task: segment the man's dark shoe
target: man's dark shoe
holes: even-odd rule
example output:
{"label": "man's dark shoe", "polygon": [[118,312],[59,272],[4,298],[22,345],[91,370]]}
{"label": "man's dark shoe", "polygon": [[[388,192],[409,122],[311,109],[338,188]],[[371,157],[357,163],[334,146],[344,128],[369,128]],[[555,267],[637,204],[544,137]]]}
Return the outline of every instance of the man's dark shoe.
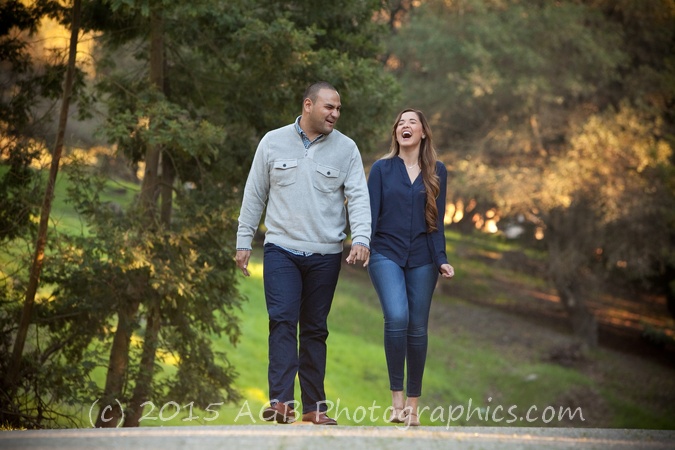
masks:
{"label": "man's dark shoe", "polygon": [[277,423],[288,424],[292,423],[296,420],[295,415],[295,411],[289,406],[280,402],[278,402],[273,405],[271,405],[264,410],[263,409],[262,415],[263,419],[267,421],[276,421]]}
{"label": "man's dark shoe", "polygon": [[303,422],[310,422],[317,425],[337,425],[337,421],[327,416],[325,412],[315,411],[303,414],[302,419]]}

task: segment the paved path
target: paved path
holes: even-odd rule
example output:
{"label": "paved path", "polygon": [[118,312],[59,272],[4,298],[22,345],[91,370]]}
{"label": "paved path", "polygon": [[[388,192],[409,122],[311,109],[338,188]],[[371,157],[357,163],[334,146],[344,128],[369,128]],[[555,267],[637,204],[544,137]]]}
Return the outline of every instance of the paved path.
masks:
{"label": "paved path", "polygon": [[311,425],[286,426],[273,424],[265,426],[210,426],[121,428],[115,429],[73,429],[51,430],[9,431],[0,432],[0,449],[8,449],[136,449],[140,450],[215,449],[350,449],[451,449],[491,450],[578,449],[619,449],[624,450],[647,449],[675,450],[675,431],[608,429],[560,428],[452,427],[423,427],[404,429],[393,426],[383,427],[322,427]]}

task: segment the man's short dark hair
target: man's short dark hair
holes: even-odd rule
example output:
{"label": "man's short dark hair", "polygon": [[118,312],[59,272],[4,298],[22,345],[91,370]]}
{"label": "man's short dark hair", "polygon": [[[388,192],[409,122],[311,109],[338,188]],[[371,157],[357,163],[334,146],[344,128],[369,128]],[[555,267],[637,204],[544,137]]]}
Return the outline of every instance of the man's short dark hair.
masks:
{"label": "man's short dark hair", "polygon": [[303,96],[303,101],[309,98],[313,102],[315,102],[319,91],[322,89],[329,89],[337,92],[337,90],[334,86],[329,83],[325,81],[321,81],[314,83],[307,88]]}

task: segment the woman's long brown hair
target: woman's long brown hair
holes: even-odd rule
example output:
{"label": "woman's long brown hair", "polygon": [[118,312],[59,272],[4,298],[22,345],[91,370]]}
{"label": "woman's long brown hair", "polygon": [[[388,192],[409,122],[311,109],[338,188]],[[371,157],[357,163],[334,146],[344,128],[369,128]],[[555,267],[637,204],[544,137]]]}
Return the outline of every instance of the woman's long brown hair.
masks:
{"label": "woman's long brown hair", "polygon": [[421,140],[420,147],[420,151],[419,162],[426,194],[425,218],[428,233],[438,230],[437,222],[438,218],[438,210],[436,204],[436,199],[440,192],[440,181],[436,171],[437,153],[433,144],[431,130],[427,120],[423,113],[419,110],[408,108],[399,113],[393,125],[392,132],[392,139],[390,147],[390,152],[383,158],[392,158],[398,156],[400,152],[400,147],[396,137],[396,130],[403,114],[407,112],[414,112],[417,116],[423,128],[423,133],[426,137]]}

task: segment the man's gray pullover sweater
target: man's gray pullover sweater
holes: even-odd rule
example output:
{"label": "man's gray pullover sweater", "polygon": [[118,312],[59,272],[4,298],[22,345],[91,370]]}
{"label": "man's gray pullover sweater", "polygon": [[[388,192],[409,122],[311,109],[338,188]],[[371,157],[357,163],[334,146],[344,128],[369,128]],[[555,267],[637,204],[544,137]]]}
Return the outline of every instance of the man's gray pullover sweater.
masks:
{"label": "man's gray pullover sweater", "polygon": [[245,188],[237,233],[237,248],[251,248],[252,240],[264,209],[267,204],[265,223],[266,229],[265,242],[300,251],[325,254],[341,253],[346,235],[346,206],[349,211],[350,226],[353,243],[369,244],[371,232],[371,218],[369,197],[366,179],[361,157],[357,146],[353,140],[336,130],[323,137],[306,150],[294,123],[267,133],[261,140],[257,148]]}

